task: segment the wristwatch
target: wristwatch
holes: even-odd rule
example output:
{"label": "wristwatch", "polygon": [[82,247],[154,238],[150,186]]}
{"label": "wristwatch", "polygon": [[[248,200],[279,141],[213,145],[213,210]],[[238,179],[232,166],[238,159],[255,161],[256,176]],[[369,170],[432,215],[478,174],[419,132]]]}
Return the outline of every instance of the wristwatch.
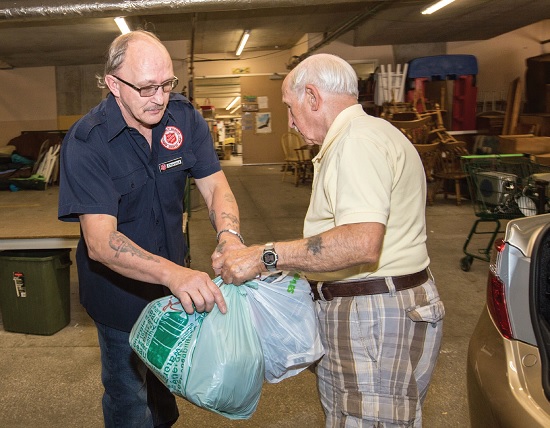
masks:
{"label": "wristwatch", "polygon": [[262,254],[261,260],[265,266],[268,271],[271,272],[277,271],[277,267],[278,255],[274,249],[274,245],[272,242],[266,244]]}

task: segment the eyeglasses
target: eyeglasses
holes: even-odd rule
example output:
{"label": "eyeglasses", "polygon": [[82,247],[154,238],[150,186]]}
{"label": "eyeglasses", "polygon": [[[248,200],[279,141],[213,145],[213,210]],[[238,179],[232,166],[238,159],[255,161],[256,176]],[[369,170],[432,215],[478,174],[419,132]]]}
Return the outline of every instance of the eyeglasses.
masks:
{"label": "eyeglasses", "polygon": [[159,85],[153,85],[142,87],[138,87],[126,81],[115,75],[111,75],[118,80],[135,90],[139,93],[141,97],[151,97],[157,93],[158,88],[162,88],[164,93],[168,93],[176,87],[178,83],[178,78],[174,76],[173,79],[168,80],[164,82]]}

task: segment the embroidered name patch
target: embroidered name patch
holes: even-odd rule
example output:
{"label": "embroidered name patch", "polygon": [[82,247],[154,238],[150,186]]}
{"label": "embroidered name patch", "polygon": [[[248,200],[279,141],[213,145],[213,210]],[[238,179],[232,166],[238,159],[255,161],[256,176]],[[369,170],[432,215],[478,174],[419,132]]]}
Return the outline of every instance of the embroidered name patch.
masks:
{"label": "embroidered name patch", "polygon": [[163,135],[161,141],[162,146],[169,150],[175,150],[181,147],[184,139],[181,131],[177,127],[171,126],[167,126]]}
{"label": "embroidered name patch", "polygon": [[160,172],[165,172],[175,167],[182,165],[182,159],[181,157],[176,159],[159,164],[159,168]]}

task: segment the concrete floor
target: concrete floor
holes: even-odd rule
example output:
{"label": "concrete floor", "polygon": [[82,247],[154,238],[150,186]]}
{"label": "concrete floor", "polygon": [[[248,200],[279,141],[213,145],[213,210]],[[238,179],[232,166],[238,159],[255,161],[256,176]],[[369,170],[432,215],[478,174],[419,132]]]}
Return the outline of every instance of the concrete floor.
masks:
{"label": "concrete floor", "polygon": [[[50,337],[6,332],[0,324],[0,427],[74,427],[93,428],[102,426],[99,352],[95,329],[90,319],[78,303],[78,288],[75,264],[71,268],[71,320],[68,326]],[[465,369],[468,341],[485,301],[486,262],[475,260],[469,273],[459,269],[463,243],[475,218],[473,208],[467,200],[457,207],[453,199],[445,200],[439,194],[433,206],[427,207],[428,242],[431,259],[431,268],[446,308],[444,336],[441,352],[424,409],[424,427],[469,427],[467,406]],[[247,243],[263,243],[269,240],[284,240],[300,236],[310,193],[309,185],[294,186],[291,177],[282,182],[281,165],[259,166],[237,166],[238,162],[224,162],[224,169],[239,203],[241,212],[241,231]],[[175,427],[271,427],[308,428],[324,427],[323,414],[317,396],[314,373],[308,370],[276,385],[265,384],[257,411],[249,421],[232,421],[197,407],[182,399],[178,399],[181,416]],[[0,226],[6,228],[6,210],[16,210],[31,204],[34,208],[18,215],[10,227],[23,229],[22,224],[32,227],[33,222],[56,222],[57,187],[41,191],[4,192],[0,194]],[[192,267],[210,272],[210,255],[215,246],[215,236],[200,198],[194,198],[189,228],[191,243]]]}

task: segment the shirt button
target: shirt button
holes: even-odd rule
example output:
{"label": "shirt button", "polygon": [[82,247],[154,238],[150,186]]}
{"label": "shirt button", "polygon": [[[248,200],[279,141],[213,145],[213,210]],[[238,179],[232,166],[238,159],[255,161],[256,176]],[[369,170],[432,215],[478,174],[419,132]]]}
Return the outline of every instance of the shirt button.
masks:
{"label": "shirt button", "polygon": [[148,146],[148,144],[147,143],[143,143],[142,146],[143,148],[147,148]]}
{"label": "shirt button", "polygon": [[155,223],[157,225],[159,225],[160,221],[159,223],[159,220],[156,220]]}

